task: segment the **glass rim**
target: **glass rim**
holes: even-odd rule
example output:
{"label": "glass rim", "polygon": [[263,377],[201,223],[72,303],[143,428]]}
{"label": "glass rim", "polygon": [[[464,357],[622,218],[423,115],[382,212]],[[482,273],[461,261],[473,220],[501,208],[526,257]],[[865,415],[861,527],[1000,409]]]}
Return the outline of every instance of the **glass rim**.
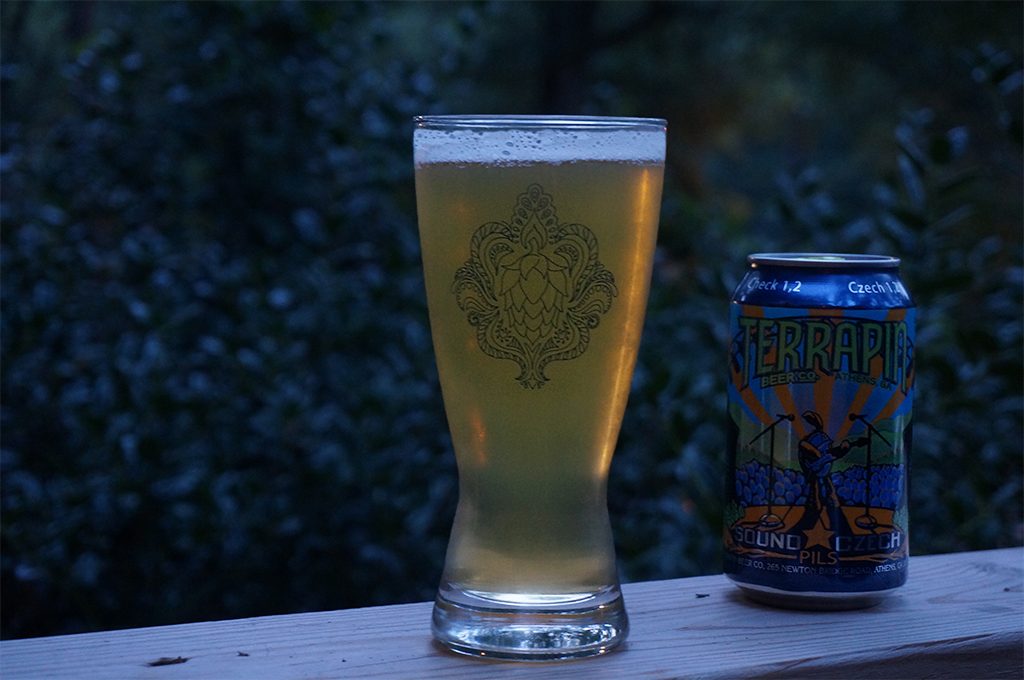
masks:
{"label": "glass rim", "polygon": [[475,114],[457,115],[446,114],[442,115],[422,115],[414,116],[413,121],[417,129],[436,130],[537,130],[546,129],[601,131],[616,131],[631,130],[664,132],[667,127],[667,120],[660,118],[588,116],[568,115],[499,115]]}

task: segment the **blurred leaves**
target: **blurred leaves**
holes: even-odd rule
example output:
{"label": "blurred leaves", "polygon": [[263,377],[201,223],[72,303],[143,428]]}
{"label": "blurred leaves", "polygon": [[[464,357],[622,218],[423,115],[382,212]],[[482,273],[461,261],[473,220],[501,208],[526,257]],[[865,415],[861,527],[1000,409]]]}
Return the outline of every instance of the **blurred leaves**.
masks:
{"label": "blurred leaves", "polygon": [[[919,305],[919,369],[911,497],[915,553],[971,549],[1021,543],[1022,303],[1019,6],[884,3],[869,12],[839,5],[543,3],[51,3],[3,2],[0,131],[2,314],[2,635],[8,637],[428,599],[436,586],[458,489],[435,373],[419,262],[410,148],[412,114],[481,111],[663,115],[670,120],[670,142],[659,249],[642,349],[608,495],[623,574],[630,581],[718,571],[723,483],[724,353],[729,295],[751,250],[851,250],[897,254]],[[579,33],[561,52],[544,45],[569,30]]]}
{"label": "blurred leaves", "polygon": [[[337,16],[324,33],[313,28],[319,9],[284,5],[166,5],[138,13],[139,26],[126,23],[133,11],[108,7],[111,27],[95,33],[65,66],[50,96],[71,99],[51,125],[20,119],[13,101],[5,115],[4,287],[4,625],[23,633],[200,618],[390,601],[399,583],[407,600],[429,596],[424,563],[438,571],[454,500],[453,472],[434,375],[419,269],[408,153],[408,118],[428,106],[417,69],[382,62],[378,73],[346,52],[373,54],[390,39],[386,24],[354,44]],[[9,85],[9,100],[32,99],[27,67]],[[374,22],[375,8],[352,5],[336,10],[361,22]],[[140,38],[159,27],[162,40],[148,45]],[[297,36],[316,38],[295,51]]]}

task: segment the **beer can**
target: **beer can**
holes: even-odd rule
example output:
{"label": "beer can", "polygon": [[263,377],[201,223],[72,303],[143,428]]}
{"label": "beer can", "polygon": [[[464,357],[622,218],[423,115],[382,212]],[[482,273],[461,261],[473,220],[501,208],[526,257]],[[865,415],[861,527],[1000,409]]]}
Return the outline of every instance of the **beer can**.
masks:
{"label": "beer can", "polygon": [[750,598],[770,605],[809,609],[848,609],[874,605],[906,582],[908,559],[908,480],[915,370],[915,306],[899,275],[899,258],[885,256],[817,253],[759,253],[748,256],[749,269],[732,297],[729,356],[726,508],[724,522],[724,571]]}

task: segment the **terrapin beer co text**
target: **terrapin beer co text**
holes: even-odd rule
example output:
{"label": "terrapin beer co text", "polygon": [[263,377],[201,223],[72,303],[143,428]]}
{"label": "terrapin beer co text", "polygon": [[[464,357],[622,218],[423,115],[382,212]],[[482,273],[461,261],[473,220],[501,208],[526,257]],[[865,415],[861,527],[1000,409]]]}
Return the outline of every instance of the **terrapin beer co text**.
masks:
{"label": "terrapin beer co text", "polygon": [[735,292],[731,307],[727,502],[724,532],[726,573],[753,599],[780,606],[826,609],[872,606],[906,581],[908,556],[907,480],[915,370],[914,305],[898,274],[898,258],[865,255],[771,253],[748,256],[749,271]]}

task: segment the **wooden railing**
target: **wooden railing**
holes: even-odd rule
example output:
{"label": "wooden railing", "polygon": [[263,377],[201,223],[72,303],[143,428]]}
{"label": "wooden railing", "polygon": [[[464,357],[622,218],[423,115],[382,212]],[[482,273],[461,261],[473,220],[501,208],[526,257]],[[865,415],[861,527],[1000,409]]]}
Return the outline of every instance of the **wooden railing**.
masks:
{"label": "wooden railing", "polygon": [[606,656],[567,662],[537,663],[494,662],[463,657],[444,651],[430,640],[430,603],[421,603],[0,642],[0,676],[4,680],[200,679],[221,680],[364,678],[614,678],[854,678],[863,680],[898,678],[1024,678],[1024,548],[998,550],[911,558],[909,583],[888,601],[867,611],[807,612],[772,609],[747,602],[723,575],[631,584],[623,586],[633,628],[626,644]]}

